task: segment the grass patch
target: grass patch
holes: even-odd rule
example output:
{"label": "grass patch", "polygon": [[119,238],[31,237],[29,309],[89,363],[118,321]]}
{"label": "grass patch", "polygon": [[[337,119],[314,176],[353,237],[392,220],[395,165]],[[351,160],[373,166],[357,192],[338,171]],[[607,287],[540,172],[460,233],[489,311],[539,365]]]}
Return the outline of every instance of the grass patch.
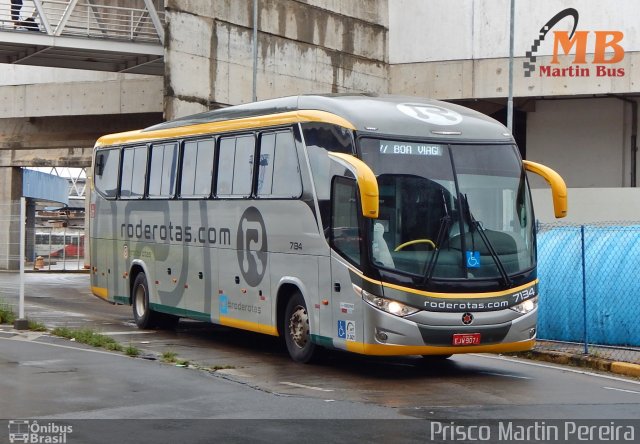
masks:
{"label": "grass patch", "polygon": [[175,363],[177,359],[177,354],[174,352],[170,351],[166,351],[165,353],[164,351],[161,358],[163,362],[171,363]]}
{"label": "grass patch", "polygon": [[181,366],[188,367],[190,363],[189,362],[188,360],[177,359],[174,361],[177,366]]}
{"label": "grass patch", "polygon": [[110,351],[115,351],[122,352],[124,347],[115,341],[111,343],[107,343],[104,347],[106,349]]}
{"label": "grass patch", "polygon": [[0,324],[11,324],[13,323],[15,319],[15,315],[12,309],[8,304],[4,303],[0,303]]}
{"label": "grass patch", "polygon": [[31,320],[28,320],[28,329],[32,331],[41,332],[45,332],[48,330],[44,324],[40,322]]}
{"label": "grass patch", "polygon": [[140,355],[140,350],[130,344],[131,345],[127,346],[124,350],[124,353],[128,356],[132,357],[136,357]]}
{"label": "grass patch", "polygon": [[112,338],[101,334],[87,328],[75,329],[70,329],[66,327],[58,327],[50,332],[54,335],[69,339],[75,339],[75,341],[81,343],[96,347],[104,348],[113,351],[124,351],[123,347]]}

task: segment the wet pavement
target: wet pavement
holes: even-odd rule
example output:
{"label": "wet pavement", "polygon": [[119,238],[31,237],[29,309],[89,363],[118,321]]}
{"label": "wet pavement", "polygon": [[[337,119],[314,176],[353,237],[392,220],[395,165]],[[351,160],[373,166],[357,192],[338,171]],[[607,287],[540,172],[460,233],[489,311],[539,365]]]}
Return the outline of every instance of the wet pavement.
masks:
{"label": "wet pavement", "polygon": [[[318,364],[302,365],[292,362],[277,338],[182,319],[176,331],[139,331],[133,321],[131,307],[111,305],[89,294],[89,275],[71,274],[30,273],[26,275],[26,313],[29,318],[43,323],[48,327],[89,327],[112,337],[125,346],[129,344],[141,349],[146,357],[158,359],[164,352],[170,352],[204,370],[179,370],[185,372],[202,373],[226,380],[259,393],[268,393],[281,397],[312,399],[327,403],[350,402],[391,410],[400,416],[416,418],[628,418],[637,419],[640,408],[640,381],[495,355],[459,355],[445,361],[427,361],[418,357],[374,358],[336,352],[328,352]],[[17,274],[0,273],[0,299],[13,304],[16,300]],[[24,342],[63,341],[31,332]],[[173,367],[169,364],[138,359],[139,365]],[[6,325],[0,333],[5,339],[14,337],[15,333]],[[114,372],[125,358],[113,358]],[[347,408],[338,417],[347,419],[351,417]],[[4,352],[6,341],[0,341],[0,357]]]}

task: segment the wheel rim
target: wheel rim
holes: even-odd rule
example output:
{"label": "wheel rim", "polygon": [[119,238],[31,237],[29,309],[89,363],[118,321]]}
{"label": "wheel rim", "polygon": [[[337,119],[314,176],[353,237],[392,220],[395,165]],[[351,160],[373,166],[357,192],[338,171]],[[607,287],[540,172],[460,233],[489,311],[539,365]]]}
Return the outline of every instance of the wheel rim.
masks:
{"label": "wheel rim", "polygon": [[305,307],[298,305],[293,311],[289,321],[289,335],[295,345],[300,348],[304,348],[308,342],[309,338],[309,326],[308,315]]}
{"label": "wheel rim", "polygon": [[136,301],[135,303],[136,313],[138,316],[140,318],[144,316],[146,311],[145,303],[145,299],[146,293],[144,287],[140,284],[136,289],[135,297]]}

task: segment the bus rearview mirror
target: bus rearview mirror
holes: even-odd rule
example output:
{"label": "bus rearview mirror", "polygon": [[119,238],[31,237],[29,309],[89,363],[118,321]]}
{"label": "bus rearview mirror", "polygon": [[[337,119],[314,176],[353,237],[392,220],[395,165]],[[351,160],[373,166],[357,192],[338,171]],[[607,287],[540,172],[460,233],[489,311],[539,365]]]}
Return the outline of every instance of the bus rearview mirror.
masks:
{"label": "bus rearview mirror", "polygon": [[554,214],[556,218],[564,218],[567,214],[567,188],[565,183],[561,176],[554,170],[544,165],[534,162],[526,160],[523,160],[525,170],[536,174],[542,177],[551,187],[554,210]]}
{"label": "bus rearview mirror", "polygon": [[330,152],[329,155],[340,160],[342,164],[346,164],[350,171],[355,175],[360,193],[362,215],[367,218],[373,219],[377,219],[379,214],[379,192],[377,180],[371,168],[361,160],[351,155],[343,153]]}

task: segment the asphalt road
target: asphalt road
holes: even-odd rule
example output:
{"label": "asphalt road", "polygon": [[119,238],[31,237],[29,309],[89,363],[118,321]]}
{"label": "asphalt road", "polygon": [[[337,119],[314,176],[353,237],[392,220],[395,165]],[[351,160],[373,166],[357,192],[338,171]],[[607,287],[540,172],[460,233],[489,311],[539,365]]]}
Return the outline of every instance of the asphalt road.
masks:
{"label": "asphalt road", "polygon": [[[90,327],[112,336],[125,345],[130,344],[142,349],[147,357],[157,357],[167,350],[209,371],[180,368],[159,362],[77,349],[78,344],[34,332],[17,336],[6,327],[0,333],[0,417],[6,419],[26,417],[69,418],[183,418],[302,419],[331,418],[338,420],[377,418],[417,418],[434,420],[499,419],[640,419],[640,381],[566,367],[494,355],[463,355],[441,362],[429,363],[419,358],[372,358],[335,352],[327,354],[318,365],[293,364],[277,339],[246,332],[189,321],[181,321],[176,331],[139,331],[134,325],[130,307],[110,305],[89,294],[87,274],[27,274],[26,291],[26,315],[49,326]],[[0,277],[0,298],[13,303],[16,298],[16,275],[2,273]]]}

